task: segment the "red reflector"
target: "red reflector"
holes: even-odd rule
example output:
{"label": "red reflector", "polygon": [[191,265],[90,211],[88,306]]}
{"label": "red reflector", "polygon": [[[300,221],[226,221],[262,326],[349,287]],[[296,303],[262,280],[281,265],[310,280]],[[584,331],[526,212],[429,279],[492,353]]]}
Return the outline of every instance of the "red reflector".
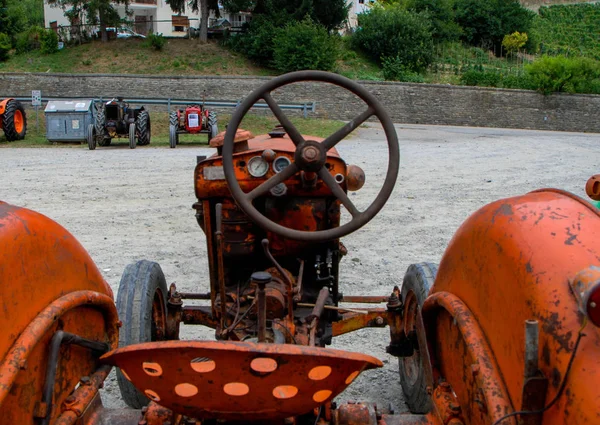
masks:
{"label": "red reflector", "polygon": [[600,327],[600,285],[596,285],[595,287],[591,288],[584,298],[586,301],[585,305],[586,307],[586,312],[590,320],[596,326]]}

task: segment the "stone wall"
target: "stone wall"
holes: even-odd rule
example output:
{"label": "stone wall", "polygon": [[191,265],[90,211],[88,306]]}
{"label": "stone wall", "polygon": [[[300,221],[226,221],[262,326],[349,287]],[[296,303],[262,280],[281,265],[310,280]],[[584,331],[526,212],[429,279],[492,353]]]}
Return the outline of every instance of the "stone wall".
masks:
{"label": "stone wall", "polygon": [[[396,123],[451,125],[591,132],[600,132],[600,96],[558,94],[546,96],[530,91],[492,89],[438,85],[380,82],[360,82],[382,102]],[[269,80],[269,77],[207,77],[111,75],[0,73],[0,96],[31,96],[31,90],[41,90],[43,96],[98,97],[109,98],[120,96],[126,98],[144,98],[201,99],[204,91],[207,100],[222,101],[238,101]],[[333,119],[350,120],[365,109],[364,104],[355,96],[333,85],[302,82],[273,93],[274,98],[281,103],[317,102],[316,116]]]}

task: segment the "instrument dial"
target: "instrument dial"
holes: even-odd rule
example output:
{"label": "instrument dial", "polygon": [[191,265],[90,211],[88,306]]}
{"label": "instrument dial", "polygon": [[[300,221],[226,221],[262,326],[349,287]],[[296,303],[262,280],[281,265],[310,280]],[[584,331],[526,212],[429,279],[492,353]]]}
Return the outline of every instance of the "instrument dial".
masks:
{"label": "instrument dial", "polygon": [[254,177],[262,177],[266,175],[268,171],[269,167],[268,163],[260,156],[255,156],[249,160],[247,165],[249,173]]}
{"label": "instrument dial", "polygon": [[288,157],[283,156],[281,156],[276,158],[273,162],[273,170],[277,173],[281,172],[284,169],[291,164],[291,162]]}

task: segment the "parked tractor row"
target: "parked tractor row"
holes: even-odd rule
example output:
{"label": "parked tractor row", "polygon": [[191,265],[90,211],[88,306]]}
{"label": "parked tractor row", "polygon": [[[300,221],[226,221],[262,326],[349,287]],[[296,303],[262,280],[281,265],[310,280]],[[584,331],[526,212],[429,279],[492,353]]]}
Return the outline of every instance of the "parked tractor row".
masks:
{"label": "parked tractor row", "polygon": [[[134,150],[137,145],[142,146],[150,144],[151,138],[151,122],[149,113],[144,106],[133,108],[120,97],[99,106],[96,113],[94,124],[89,124],[86,136],[89,150],[95,150],[97,146],[109,146],[113,138],[129,138],[129,148]],[[169,143],[171,148],[175,148],[179,142],[179,134],[208,134],[208,140],[216,136],[218,132],[217,117],[215,112],[206,110],[203,105],[191,105],[170,113],[169,118]]]}

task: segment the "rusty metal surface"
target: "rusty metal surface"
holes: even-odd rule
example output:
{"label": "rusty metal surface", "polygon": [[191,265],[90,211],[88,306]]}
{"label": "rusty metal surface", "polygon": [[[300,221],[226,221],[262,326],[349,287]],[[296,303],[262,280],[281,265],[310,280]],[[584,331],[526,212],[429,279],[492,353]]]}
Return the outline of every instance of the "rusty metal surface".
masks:
{"label": "rusty metal surface", "polygon": [[[540,370],[550,383],[546,403],[556,395],[570,359],[584,317],[568,283],[579,271],[600,262],[600,212],[578,197],[558,190],[541,190],[522,196],[498,201],[486,206],[471,216],[460,228],[449,245],[440,265],[435,285],[424,309],[429,341],[435,345],[434,356],[444,364],[437,364],[458,395],[466,417],[471,417],[471,424],[489,424],[489,418],[502,416],[494,411],[496,404],[479,392],[477,388],[492,388],[500,383],[506,387],[495,398],[502,403],[501,409],[508,414],[522,405],[525,338],[522,323],[530,319],[539,321]],[[544,416],[544,425],[580,425],[598,422],[598,411],[589,407],[600,405],[600,340],[598,328],[587,326],[586,337],[581,340],[580,351],[574,360],[564,393]],[[513,418],[508,418],[501,425],[515,423]],[[433,305],[444,301],[443,311]],[[488,411],[488,417],[482,417],[481,408]],[[451,301],[449,293],[461,302]],[[468,341],[485,341],[485,345]],[[497,378],[490,378],[492,372]]]}
{"label": "rusty metal surface", "polygon": [[380,361],[370,356],[337,350],[284,344],[264,344],[229,342],[197,342],[168,341],[142,344],[118,349],[102,357],[103,361],[120,367],[137,387],[158,403],[179,413],[199,418],[216,418],[230,420],[275,420],[306,413],[333,398],[355,379],[362,370],[383,366]]}
{"label": "rusty metal surface", "polygon": [[[458,397],[458,404],[463,407],[465,416],[468,422],[485,424],[489,421],[491,423],[514,410],[500,370],[481,328],[466,305],[455,295],[445,292],[436,292],[428,297],[423,306],[423,312],[426,316],[428,328],[435,327],[435,339],[429,337],[431,360],[434,367],[450,384]],[[516,425],[516,421],[512,417],[503,425]]]}
{"label": "rusty metal surface", "polygon": [[385,327],[388,323],[388,315],[386,309],[380,308],[382,309],[370,309],[360,313],[344,313],[341,320],[337,321],[332,324],[333,332],[333,336],[337,336],[364,328],[373,327]]}
{"label": "rusty metal surface", "polygon": [[[110,288],[85,250],[64,228],[42,215],[29,210],[0,202],[0,310],[0,378],[0,407],[2,423],[32,424],[35,416],[42,417],[49,407],[41,403],[47,365],[48,345],[53,334],[60,329],[92,340],[109,342],[116,348],[116,328],[118,320]],[[97,367],[95,358],[89,351],[76,347],[62,347],[57,368],[56,384],[53,390],[53,399],[59,406],[71,392],[82,376],[89,376]],[[61,410],[53,409],[52,421]]]}
{"label": "rusty metal surface", "polygon": [[349,402],[339,406],[333,413],[334,415],[334,419],[333,423],[336,425],[377,425],[378,420],[376,407],[374,403]]}
{"label": "rusty metal surface", "polygon": [[599,174],[592,176],[587,182],[585,187],[587,195],[592,199],[596,201],[600,201],[600,174]]}

